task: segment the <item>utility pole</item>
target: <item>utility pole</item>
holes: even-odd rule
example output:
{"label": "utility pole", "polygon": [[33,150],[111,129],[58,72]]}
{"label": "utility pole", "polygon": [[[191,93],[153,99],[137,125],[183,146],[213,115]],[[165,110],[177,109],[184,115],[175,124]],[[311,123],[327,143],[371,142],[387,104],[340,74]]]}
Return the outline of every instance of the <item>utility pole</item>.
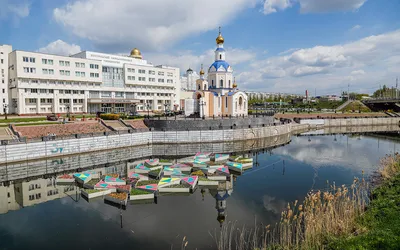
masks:
{"label": "utility pole", "polygon": [[349,86],[350,84],[348,82],[348,93],[347,91],[348,100],[350,100]]}
{"label": "utility pole", "polygon": [[398,78],[396,78],[396,100],[398,97]]}

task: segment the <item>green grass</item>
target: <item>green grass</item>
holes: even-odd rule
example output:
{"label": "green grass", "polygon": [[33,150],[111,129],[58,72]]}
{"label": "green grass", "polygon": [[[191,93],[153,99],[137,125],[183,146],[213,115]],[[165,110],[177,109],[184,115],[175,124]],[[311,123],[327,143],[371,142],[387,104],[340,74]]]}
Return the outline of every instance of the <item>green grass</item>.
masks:
{"label": "green grass", "polygon": [[93,186],[97,184],[99,181],[100,183],[100,179],[91,179],[90,181],[85,184],[92,185],[93,185]]}
{"label": "green grass", "polygon": [[137,186],[142,186],[152,184],[158,184],[159,182],[159,180],[142,180],[144,181],[139,181],[137,184]]}
{"label": "green grass", "polygon": [[151,173],[155,175],[158,175],[161,171],[163,169],[156,169],[152,170],[148,173]]}
{"label": "green grass", "polygon": [[151,193],[143,190],[137,189],[132,189],[130,193],[132,195],[144,195],[149,194]]}
{"label": "green grass", "polygon": [[101,192],[105,190],[93,189],[84,189],[85,192],[89,194],[94,193]]}
{"label": "green grass", "polygon": [[164,159],[160,159],[159,162],[162,163],[170,163],[170,160]]}
{"label": "green grass", "polygon": [[28,123],[12,124],[15,126],[34,126],[45,125],[60,124],[60,122],[40,122],[36,123]]}
{"label": "green grass", "polygon": [[210,180],[206,177],[202,176],[199,176],[198,180],[201,181],[212,181]]}
{"label": "green grass", "polygon": [[366,233],[361,233],[356,236],[353,235],[348,237],[334,238],[327,238],[327,249],[400,249],[400,175],[397,176],[376,189],[372,193],[372,197],[373,199],[364,215],[359,218],[357,222],[360,229],[364,229]]}
{"label": "green grass", "polygon": [[46,117],[38,117],[36,118],[8,118],[7,120],[3,119],[0,119],[0,123],[11,123],[28,122],[33,122],[46,121]]}

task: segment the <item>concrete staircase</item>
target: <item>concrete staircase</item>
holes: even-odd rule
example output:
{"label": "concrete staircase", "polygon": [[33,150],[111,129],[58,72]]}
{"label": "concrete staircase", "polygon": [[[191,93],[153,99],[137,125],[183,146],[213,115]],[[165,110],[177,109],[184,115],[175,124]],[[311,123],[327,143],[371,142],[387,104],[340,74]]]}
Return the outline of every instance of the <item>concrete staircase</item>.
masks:
{"label": "concrete staircase", "polygon": [[0,127],[0,140],[11,140],[16,139],[15,135],[12,132],[8,127]]}
{"label": "concrete staircase", "polygon": [[340,111],[341,110],[351,103],[352,103],[352,100],[347,100],[347,101],[338,107],[337,106],[336,111]]}

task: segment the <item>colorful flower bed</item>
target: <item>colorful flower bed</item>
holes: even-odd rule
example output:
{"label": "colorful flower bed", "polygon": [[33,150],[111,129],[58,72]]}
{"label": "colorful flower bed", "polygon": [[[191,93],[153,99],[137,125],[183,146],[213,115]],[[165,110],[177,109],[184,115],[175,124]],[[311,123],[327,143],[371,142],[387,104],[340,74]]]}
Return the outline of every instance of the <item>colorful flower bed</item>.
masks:
{"label": "colorful flower bed", "polygon": [[103,190],[97,189],[84,189],[85,192],[89,194],[101,192],[103,192]]}
{"label": "colorful flower bed", "polygon": [[119,178],[119,174],[111,173],[112,174],[107,174],[104,176],[108,176],[114,178]]}
{"label": "colorful flower bed", "polygon": [[74,179],[74,177],[70,175],[66,174],[63,175],[58,177],[60,179]]}
{"label": "colorful flower bed", "polygon": [[143,186],[151,184],[157,184],[160,182],[157,180],[143,180],[145,181],[141,181],[137,182],[136,186]]}
{"label": "colorful flower bed", "polygon": [[117,199],[122,201],[127,199],[128,195],[129,194],[123,193],[114,193],[116,192],[106,195],[112,198]]}
{"label": "colorful flower bed", "polygon": [[204,176],[206,175],[202,172],[204,171],[198,170],[193,172],[192,171],[191,175],[200,176]]}

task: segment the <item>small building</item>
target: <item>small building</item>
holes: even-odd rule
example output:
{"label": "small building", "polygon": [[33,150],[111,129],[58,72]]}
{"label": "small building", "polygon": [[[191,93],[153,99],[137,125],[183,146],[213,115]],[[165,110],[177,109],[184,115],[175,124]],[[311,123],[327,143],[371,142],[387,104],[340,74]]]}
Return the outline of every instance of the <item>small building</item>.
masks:
{"label": "small building", "polygon": [[200,77],[196,82],[196,90],[193,94],[193,99],[185,99],[185,115],[198,114],[202,117],[223,116],[248,116],[248,98],[246,93],[237,89],[237,84],[233,76],[233,69],[226,60],[225,50],[223,46],[224,40],[220,31],[218,37],[216,38],[217,48],[215,51],[215,60],[208,69],[208,75],[206,80],[205,75],[202,65],[200,72]]}

